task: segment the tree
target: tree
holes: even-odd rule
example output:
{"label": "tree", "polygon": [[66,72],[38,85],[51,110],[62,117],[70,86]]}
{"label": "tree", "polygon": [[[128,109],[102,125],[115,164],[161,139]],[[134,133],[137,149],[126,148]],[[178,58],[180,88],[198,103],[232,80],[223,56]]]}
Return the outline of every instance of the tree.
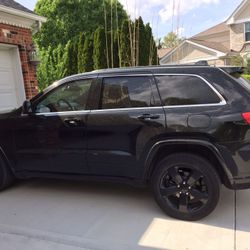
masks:
{"label": "tree", "polygon": [[131,66],[131,54],[130,37],[129,26],[130,24],[128,20],[124,20],[122,24],[120,35],[120,62],[122,67]]}
{"label": "tree", "polygon": [[37,77],[39,84],[39,89],[41,90],[45,88],[51,84],[54,80],[52,76],[51,75],[52,66],[51,59],[53,51],[51,47],[50,47],[46,50],[48,51],[39,51],[40,56],[44,58],[43,59],[39,65],[37,71]]}
{"label": "tree", "polygon": [[53,75],[53,81],[61,79],[63,76],[64,67],[63,62],[64,49],[62,45],[60,43],[57,48],[53,50],[53,62],[51,66],[53,70],[54,74]]}
{"label": "tree", "polygon": [[[100,0],[69,0],[65,1],[53,0],[38,0],[35,8],[35,12],[40,15],[47,17],[47,21],[43,25],[40,32],[35,35],[34,38],[39,48],[48,48],[50,45],[53,49],[59,44],[66,45],[68,41],[77,36],[82,32],[86,35],[94,32],[99,26],[104,27],[104,8],[103,4],[100,4]],[[108,21],[107,26],[111,28],[110,17],[111,19],[111,11],[113,16],[115,16],[117,11],[118,20],[121,22],[127,18],[126,12],[121,4],[116,0],[112,0],[112,10],[111,8],[111,0],[103,0],[107,11],[107,19]],[[116,29],[114,21],[112,29]]]}
{"label": "tree", "polygon": [[64,77],[69,76],[77,73],[77,68],[76,59],[75,59],[77,56],[75,48],[76,47],[74,43],[70,39],[66,45],[65,50],[62,61],[63,61],[63,66],[64,72],[63,70],[62,77]]}
{"label": "tree", "polygon": [[240,67],[244,65],[244,61],[243,57],[239,56],[241,55],[235,55],[237,56],[233,56],[231,59],[231,65],[234,66],[240,66]]}
{"label": "tree", "polygon": [[147,38],[148,39],[145,28],[145,26],[141,17],[139,17],[137,21],[137,37],[136,39],[138,44],[137,49],[137,65],[144,66],[148,65],[148,62],[149,50],[147,46],[149,45]]}
{"label": "tree", "polygon": [[246,66],[244,74],[250,75],[250,59],[247,59],[246,62]]}
{"label": "tree", "polygon": [[178,46],[182,40],[182,38],[181,40],[175,32],[169,32],[163,39],[163,44],[165,48],[174,48]]}
{"label": "tree", "polygon": [[94,36],[94,42],[93,55],[94,69],[102,69],[107,67],[107,62],[106,45],[105,36],[105,32],[104,28],[100,27],[95,31]]}
{"label": "tree", "polygon": [[113,53],[114,59],[114,67],[116,68],[120,66],[119,50],[119,33],[115,32],[114,37]]}
{"label": "tree", "polygon": [[89,36],[87,36],[84,43],[84,47],[82,53],[82,72],[87,72],[92,71],[94,66],[93,63],[93,41],[91,37]]}
{"label": "tree", "polygon": [[158,38],[156,41],[157,50],[158,49],[162,49],[163,45],[161,39],[162,38]]}
{"label": "tree", "polygon": [[78,73],[79,73],[83,72],[84,65],[83,54],[85,42],[85,38],[83,33],[80,33],[78,44],[78,56],[77,54],[78,58]]}
{"label": "tree", "polygon": [[159,65],[159,60],[157,51],[157,47],[155,42],[152,37],[153,42],[152,43],[153,50],[152,48],[153,52],[152,50],[152,65]]}
{"label": "tree", "polygon": [[149,49],[146,52],[148,56],[148,64],[146,65],[158,65],[158,61],[157,48],[152,32],[152,30],[149,23],[147,23],[145,28],[146,38],[146,42],[147,40],[146,47]]}

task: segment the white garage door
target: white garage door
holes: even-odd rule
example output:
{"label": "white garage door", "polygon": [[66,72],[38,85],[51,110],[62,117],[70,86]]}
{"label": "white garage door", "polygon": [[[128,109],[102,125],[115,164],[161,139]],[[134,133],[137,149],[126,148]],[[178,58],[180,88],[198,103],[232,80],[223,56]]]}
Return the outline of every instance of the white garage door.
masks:
{"label": "white garage door", "polygon": [[21,70],[20,65],[18,52],[16,47],[12,47],[0,45],[0,50],[0,112],[3,111],[10,110],[14,108],[19,107],[24,98],[24,89]]}

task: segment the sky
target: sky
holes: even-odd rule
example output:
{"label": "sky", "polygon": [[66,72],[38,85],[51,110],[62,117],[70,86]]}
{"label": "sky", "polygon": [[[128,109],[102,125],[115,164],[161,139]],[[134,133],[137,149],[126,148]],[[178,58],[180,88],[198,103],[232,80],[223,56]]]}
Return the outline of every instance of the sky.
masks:
{"label": "sky", "polygon": [[[132,18],[139,15],[142,16],[143,20],[150,23],[154,33],[155,38],[163,38],[168,32],[172,31],[177,32],[179,36],[188,38],[217,24],[226,20],[233,12],[241,2],[243,0],[119,0],[124,6]],[[28,8],[33,10],[37,0],[15,0],[18,2]]]}

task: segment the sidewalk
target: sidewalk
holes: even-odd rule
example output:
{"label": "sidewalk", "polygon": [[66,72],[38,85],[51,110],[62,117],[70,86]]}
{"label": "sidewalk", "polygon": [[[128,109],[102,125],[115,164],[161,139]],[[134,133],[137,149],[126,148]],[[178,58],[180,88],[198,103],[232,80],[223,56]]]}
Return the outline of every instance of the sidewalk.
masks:
{"label": "sidewalk", "polygon": [[0,194],[0,250],[28,249],[39,250],[84,250],[88,249],[99,250],[123,250],[144,249],[148,250],[169,249],[185,250],[198,249],[206,250],[211,249],[243,250],[250,249],[250,190],[242,191],[237,191],[235,201],[235,192],[223,188],[220,201],[215,211],[209,217],[197,222],[185,222],[172,219],[164,215],[155,203],[151,194],[147,189],[138,189],[123,185],[96,183],[49,180],[32,180],[19,183]]}

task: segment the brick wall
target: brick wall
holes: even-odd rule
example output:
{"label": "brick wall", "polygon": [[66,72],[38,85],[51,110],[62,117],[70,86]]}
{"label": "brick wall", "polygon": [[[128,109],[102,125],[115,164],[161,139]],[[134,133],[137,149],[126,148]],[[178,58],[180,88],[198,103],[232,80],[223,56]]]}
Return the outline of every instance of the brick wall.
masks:
{"label": "brick wall", "polygon": [[36,67],[30,63],[29,63],[27,47],[30,47],[32,44],[32,39],[31,30],[29,29],[17,27],[5,24],[0,23],[0,43],[10,44],[18,46],[20,55],[22,70],[24,81],[26,96],[29,100],[31,98],[38,93],[38,85],[36,77]]}

